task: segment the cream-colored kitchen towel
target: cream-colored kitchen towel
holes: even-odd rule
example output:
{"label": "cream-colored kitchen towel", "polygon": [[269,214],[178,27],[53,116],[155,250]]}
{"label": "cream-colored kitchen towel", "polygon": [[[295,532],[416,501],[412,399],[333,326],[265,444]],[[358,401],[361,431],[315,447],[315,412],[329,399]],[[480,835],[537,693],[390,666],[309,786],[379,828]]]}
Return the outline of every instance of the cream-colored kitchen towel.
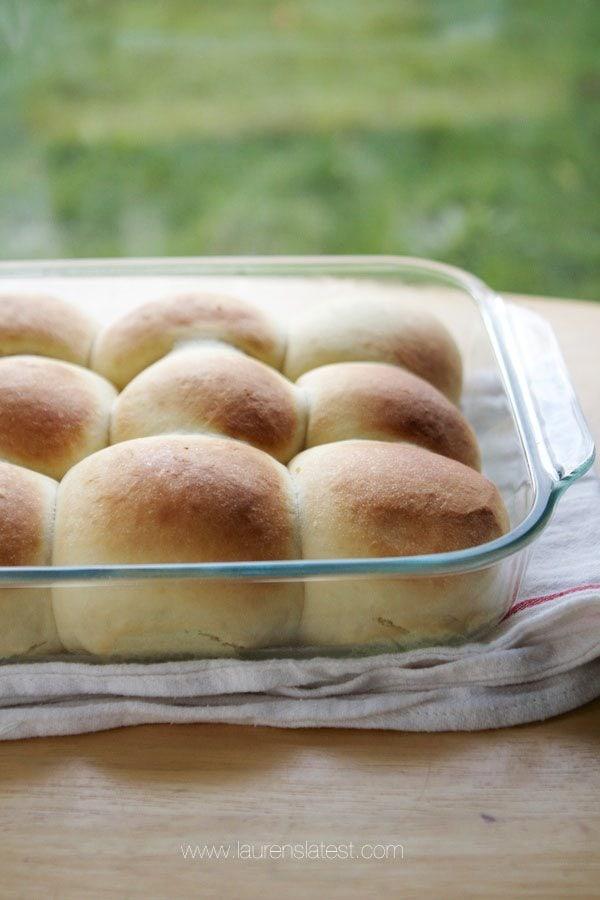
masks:
{"label": "cream-colored kitchen towel", "polygon": [[85,732],[144,723],[226,722],[285,727],[349,727],[431,731],[493,728],[544,719],[571,709],[600,696],[600,481],[590,473],[562,497],[552,520],[534,546],[530,563],[518,597],[506,619],[483,641],[458,647],[443,647],[359,658],[272,659],[263,661],[213,660],[145,665],[138,664],[96,665],[68,662],[9,664],[0,667],[0,739]]}

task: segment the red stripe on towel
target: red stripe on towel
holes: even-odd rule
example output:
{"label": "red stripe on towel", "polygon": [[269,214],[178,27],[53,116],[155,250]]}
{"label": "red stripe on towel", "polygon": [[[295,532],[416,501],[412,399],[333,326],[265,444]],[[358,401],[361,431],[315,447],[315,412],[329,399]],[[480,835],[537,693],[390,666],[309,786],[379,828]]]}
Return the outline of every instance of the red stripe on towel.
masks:
{"label": "red stripe on towel", "polygon": [[525,609],[537,606],[542,604],[568,595],[574,593],[595,589],[600,589],[600,583],[589,583],[562,590],[558,592],[546,595],[530,598],[520,601],[513,605],[503,618],[503,621],[513,615]]}

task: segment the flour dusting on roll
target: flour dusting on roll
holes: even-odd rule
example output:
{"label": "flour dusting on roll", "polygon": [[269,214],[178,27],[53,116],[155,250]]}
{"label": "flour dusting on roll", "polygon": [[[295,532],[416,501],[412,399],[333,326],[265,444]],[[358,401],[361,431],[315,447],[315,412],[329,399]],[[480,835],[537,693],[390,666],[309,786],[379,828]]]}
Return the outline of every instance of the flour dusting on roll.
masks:
{"label": "flour dusting on roll", "polygon": [[0,359],[0,459],[29,468],[59,480],[72,466],[91,453],[107,446],[112,406],[117,393],[109,382],[92,372],[69,363],[33,356],[12,356]]}
{"label": "flour dusting on roll", "polygon": [[[297,489],[304,559],[411,556],[460,550],[498,539],[509,528],[508,517],[496,486],[470,467],[419,447],[403,444],[356,440],[320,446],[303,452],[289,464]],[[433,578],[377,577],[307,582],[300,640],[309,646],[390,644],[399,647],[456,640],[476,632],[498,618],[495,574],[485,571]]]}
{"label": "flour dusting on roll", "polygon": [[176,296],[148,303],[135,308],[100,332],[94,346],[91,367],[122,389],[140,372],[169,353],[175,346],[199,340],[220,341],[231,345],[275,368],[281,368],[285,346],[285,338],[274,321],[253,305],[233,297],[201,293]]}
{"label": "flour dusting on roll", "polygon": [[[0,567],[28,567],[47,566],[51,564],[53,527],[57,484],[49,478],[0,461]],[[15,656],[42,656],[59,652],[62,648],[55,625],[49,588],[32,588],[4,586],[0,589],[0,657],[9,658]]]}
{"label": "flour dusting on roll", "polygon": [[111,431],[111,443],[163,433],[212,433],[244,441],[285,462],[298,453],[303,445],[306,426],[306,414],[303,394],[276,370],[226,345],[199,343],[181,348],[142,372],[122,392],[115,406]]}
{"label": "flour dusting on roll", "polygon": [[[54,565],[231,562],[294,559],[300,555],[297,521],[292,485],[288,470],[265,453],[239,442],[204,436],[158,436],[121,443],[93,455],[71,470],[60,485],[54,551]],[[266,583],[237,580],[154,580],[105,586],[53,589],[55,612],[60,635],[67,649],[88,652],[103,657],[155,658],[191,655],[231,656],[248,649],[293,643],[302,609],[303,587],[301,583]]]}

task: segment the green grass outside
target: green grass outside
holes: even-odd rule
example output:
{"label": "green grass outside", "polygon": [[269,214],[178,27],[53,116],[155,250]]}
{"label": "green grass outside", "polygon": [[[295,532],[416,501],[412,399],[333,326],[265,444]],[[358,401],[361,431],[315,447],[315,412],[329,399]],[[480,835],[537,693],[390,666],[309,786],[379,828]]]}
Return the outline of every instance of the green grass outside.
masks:
{"label": "green grass outside", "polygon": [[600,4],[592,0],[231,0],[198,2],[143,0],[68,2],[61,0],[0,0],[0,257],[8,258],[237,253],[394,253],[429,256],[471,269],[499,289],[600,299],[600,173]]}

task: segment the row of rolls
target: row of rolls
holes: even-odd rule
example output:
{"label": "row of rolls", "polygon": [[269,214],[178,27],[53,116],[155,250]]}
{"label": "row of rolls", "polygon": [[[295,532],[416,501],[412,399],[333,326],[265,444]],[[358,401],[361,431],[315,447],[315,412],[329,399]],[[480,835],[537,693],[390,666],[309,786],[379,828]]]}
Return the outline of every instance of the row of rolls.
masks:
{"label": "row of rolls", "polygon": [[142,305],[101,330],[77,308],[47,297],[0,297],[0,458],[59,479],[80,460],[112,443],[164,433],[210,433],[242,440],[286,463],[303,448],[354,438],[411,441],[478,468],[479,452],[474,434],[458,410],[462,377],[461,357],[449,333],[431,316],[407,312],[396,304],[380,301],[375,307],[329,305],[293,322],[287,338],[278,324],[260,310],[233,298],[193,294]]}
{"label": "row of rolls", "polygon": [[[217,295],[193,294],[142,304],[101,330],[76,307],[49,297],[0,297],[0,566],[78,566],[261,561],[401,556],[458,550],[496,539],[508,529],[508,516],[496,487],[481,474],[476,436],[458,408],[462,377],[461,357],[452,338],[437,320],[384,299],[369,304],[337,302],[311,310],[286,328],[247,302]],[[410,646],[465,637],[497,617],[491,573],[479,572],[434,578],[280,581],[158,579],[115,583],[0,588],[0,656],[45,655],[66,651],[104,658],[155,659],[193,655],[228,656],[271,647]]]}

